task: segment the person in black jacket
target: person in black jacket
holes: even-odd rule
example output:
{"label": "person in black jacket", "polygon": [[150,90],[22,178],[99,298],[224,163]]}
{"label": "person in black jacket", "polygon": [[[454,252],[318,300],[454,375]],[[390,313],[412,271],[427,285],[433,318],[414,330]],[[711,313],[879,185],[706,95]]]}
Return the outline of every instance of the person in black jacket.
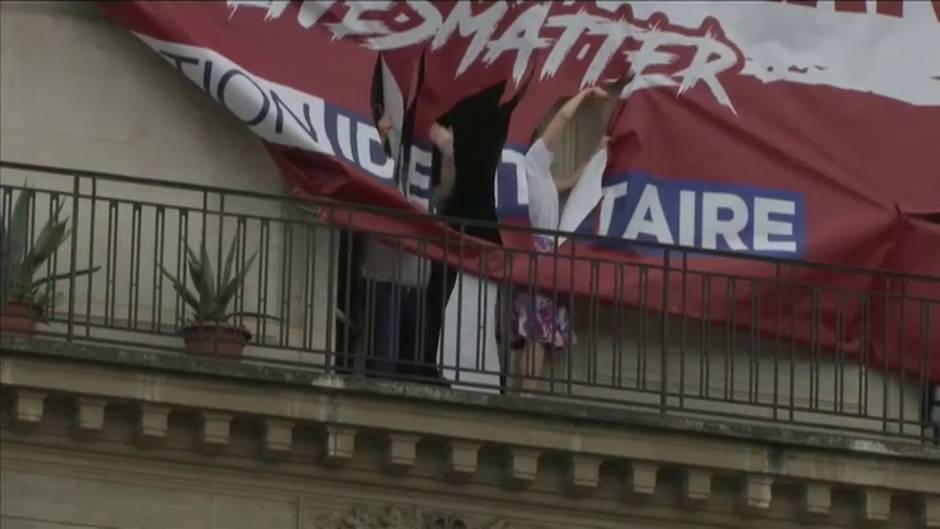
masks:
{"label": "person in black jacket", "polygon": [[[504,104],[499,104],[507,84],[500,83],[463,99],[439,119],[438,123],[451,132],[455,176],[451,192],[440,197],[436,213],[449,217],[486,222],[486,226],[453,222],[451,228],[477,238],[500,245],[501,239],[496,223],[495,178],[503,147],[506,141],[511,114],[524,90],[519,90],[518,95]],[[426,377],[441,378],[439,366],[440,336],[447,303],[455,284],[457,271],[441,262],[433,262],[425,300],[426,311],[422,364],[418,373]],[[441,188],[441,174],[446,175],[446,154],[435,148],[431,183]]]}

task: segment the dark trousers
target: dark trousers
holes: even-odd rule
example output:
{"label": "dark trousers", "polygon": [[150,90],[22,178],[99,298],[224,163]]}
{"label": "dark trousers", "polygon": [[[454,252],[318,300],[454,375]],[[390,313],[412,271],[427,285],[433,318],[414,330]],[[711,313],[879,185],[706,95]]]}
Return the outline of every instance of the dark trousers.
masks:
{"label": "dark trousers", "polygon": [[420,289],[402,286],[392,282],[370,281],[367,288],[367,307],[371,306],[365,334],[371,338],[367,343],[371,344],[372,358],[367,361],[366,367],[368,371],[383,375],[404,374],[416,374],[413,365],[417,358],[417,339],[420,328],[418,316],[419,296],[424,295]]}
{"label": "dark trousers", "polygon": [[423,343],[422,362],[425,366],[437,366],[439,362],[439,357],[438,353],[440,345],[439,341],[448,300],[455,284],[457,275],[455,270],[441,262],[435,261],[431,266],[429,285],[425,291],[426,323]]}

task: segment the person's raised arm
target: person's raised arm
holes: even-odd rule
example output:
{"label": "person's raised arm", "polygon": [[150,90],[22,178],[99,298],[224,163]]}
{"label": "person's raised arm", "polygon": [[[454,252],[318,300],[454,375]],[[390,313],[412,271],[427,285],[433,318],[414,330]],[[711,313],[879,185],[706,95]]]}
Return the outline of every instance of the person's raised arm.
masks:
{"label": "person's raised arm", "polygon": [[542,134],[542,138],[546,146],[550,151],[554,152],[560,141],[564,130],[569,121],[571,120],[580,106],[587,97],[592,96],[607,98],[609,97],[605,91],[599,87],[590,87],[582,90],[566,102],[554,115]]}
{"label": "person's raised arm", "polygon": [[430,131],[430,139],[441,152],[441,167],[440,182],[434,189],[432,193],[432,202],[439,207],[449,198],[453,191],[456,178],[456,171],[454,158],[453,133],[452,129],[441,125],[436,122],[432,124]]}
{"label": "person's raised arm", "polygon": [[573,188],[581,178],[587,166],[593,159],[596,154],[606,148],[611,138],[605,134],[600,139],[595,149],[590,157],[576,169],[572,175],[567,179],[555,181],[559,192],[565,192]]}

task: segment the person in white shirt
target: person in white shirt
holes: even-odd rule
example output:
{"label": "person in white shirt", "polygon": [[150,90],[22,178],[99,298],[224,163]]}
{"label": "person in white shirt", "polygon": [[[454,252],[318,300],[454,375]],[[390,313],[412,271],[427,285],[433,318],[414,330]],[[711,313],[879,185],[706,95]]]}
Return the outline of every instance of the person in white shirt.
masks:
{"label": "person in white shirt", "polygon": [[[519,287],[507,295],[501,291],[497,307],[498,336],[507,339],[511,349],[517,351],[522,395],[538,390],[546,351],[565,348],[573,338],[567,309],[561,301],[563,296],[557,293],[534,293],[529,287]],[[582,90],[566,102],[552,118],[544,130],[527,151],[525,168],[527,180],[530,224],[535,229],[558,230],[560,215],[559,194],[571,189],[582,175],[586,164],[582,165],[568,178],[554,179],[551,169],[555,151],[559,146],[564,130],[586,98],[610,98],[608,94],[598,86]],[[535,252],[550,253],[554,250],[555,238],[547,235],[534,234],[533,239]],[[604,136],[597,147],[598,151],[605,148],[609,138]]]}

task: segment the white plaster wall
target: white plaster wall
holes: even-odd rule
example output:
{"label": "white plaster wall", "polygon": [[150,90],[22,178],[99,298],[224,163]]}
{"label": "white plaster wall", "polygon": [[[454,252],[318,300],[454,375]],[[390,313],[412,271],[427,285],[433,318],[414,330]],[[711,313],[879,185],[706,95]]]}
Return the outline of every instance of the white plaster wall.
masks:
{"label": "white plaster wall", "polygon": [[[10,161],[113,173],[170,182],[180,182],[277,195],[283,191],[280,175],[258,138],[128,32],[104,19],[93,2],[2,2],[0,12],[0,159]],[[76,287],[76,312],[85,314],[90,303],[92,317],[173,325],[175,314],[169,285],[154,289],[154,279],[161,275],[154,263],[162,257],[165,266],[175,272],[181,233],[197,248],[204,228],[215,267],[220,233],[224,257],[237,225],[237,218],[191,212],[186,229],[182,229],[179,210],[166,210],[161,221],[158,203],[200,209],[205,202],[212,211],[221,207],[219,195],[148,185],[99,182],[96,195],[120,200],[80,199],[76,216],[71,199],[63,197],[63,214],[77,220],[77,267],[104,266],[108,258],[113,259],[113,275],[103,268],[92,280],[78,279]],[[270,259],[256,263],[246,283],[244,311],[264,309],[267,314],[283,316],[289,307],[326,303],[326,269],[328,230],[297,225],[290,232],[294,244],[285,244],[284,217],[305,222],[311,220],[274,200],[228,197],[224,211],[244,215],[247,248],[259,248],[266,218],[269,226],[263,253]],[[283,326],[271,321],[262,328],[248,321],[249,330],[260,332],[271,343],[325,348],[326,314],[309,315],[306,334],[300,323],[305,314],[291,310]],[[7,186],[28,183],[36,189],[73,191],[72,177],[4,170],[0,175]],[[320,284],[301,288],[309,259],[298,251],[310,245],[318,250],[307,254],[320,261]],[[37,200],[36,219],[47,217],[52,196],[41,192]],[[67,270],[70,244],[65,244],[60,252],[59,270]],[[105,301],[109,280],[117,292],[113,304]],[[291,283],[282,283],[284,264],[291,263]],[[91,180],[80,181],[80,193],[92,194]],[[300,360],[301,355],[270,350],[266,353]],[[110,251],[107,239],[109,223],[114,229]],[[132,202],[143,201],[136,213]],[[61,302],[56,310],[68,310]]]}
{"label": "white plaster wall", "polygon": [[228,186],[251,191],[274,192],[281,190],[277,172],[257,138],[221,109],[208,103],[203,94],[127,31],[103,19],[94,3],[64,2],[3,2],[0,38],[2,61],[0,68],[2,151],[5,159],[117,173],[164,180]]}

